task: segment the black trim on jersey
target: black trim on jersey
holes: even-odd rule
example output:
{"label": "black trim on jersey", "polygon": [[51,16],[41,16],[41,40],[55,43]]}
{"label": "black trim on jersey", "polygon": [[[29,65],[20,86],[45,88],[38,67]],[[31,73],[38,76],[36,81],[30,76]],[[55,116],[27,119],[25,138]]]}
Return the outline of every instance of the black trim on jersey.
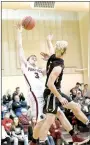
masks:
{"label": "black trim on jersey", "polygon": [[36,97],[34,93],[31,88],[31,86],[25,74],[24,75],[24,76],[30,88],[30,90],[32,94],[32,96],[33,96],[36,103],[36,121],[38,118],[38,102]]}

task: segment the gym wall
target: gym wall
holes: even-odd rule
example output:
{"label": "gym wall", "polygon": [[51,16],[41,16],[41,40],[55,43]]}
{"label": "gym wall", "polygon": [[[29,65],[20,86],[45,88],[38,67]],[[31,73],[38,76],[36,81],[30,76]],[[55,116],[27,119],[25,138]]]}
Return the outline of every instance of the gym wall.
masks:
{"label": "gym wall", "polygon": [[[2,31],[2,83],[2,92],[5,93],[5,92],[9,87],[13,91],[16,86],[20,86],[22,91],[26,94],[27,90],[24,79],[21,72],[20,67],[18,53],[16,38],[16,30],[14,26],[15,25],[17,21],[30,14],[30,15],[36,19],[36,27],[31,31],[29,31],[23,30],[22,37],[23,42],[23,46],[26,58],[30,55],[33,54],[37,55],[38,59],[38,65],[41,67],[45,67],[46,63],[42,60],[41,59],[40,53],[41,51],[48,52],[47,44],[46,41],[46,37],[49,33],[53,33],[54,34],[54,38],[53,43],[55,46],[55,41],[58,40],[67,40],[69,44],[67,53],[65,57],[65,64],[67,68],[68,69],[65,69],[64,79],[62,83],[62,89],[67,93],[74,86],[77,81],[82,82],[84,81],[85,75],[81,72],[75,72],[75,68],[82,68],[84,62],[84,67],[87,67],[87,60],[85,55],[85,60],[83,59],[82,50],[86,49],[86,43],[88,42],[82,43],[84,39],[81,39],[83,29],[80,29],[82,24],[82,20],[84,16],[79,17],[79,14],[76,12],[67,12],[51,11],[35,10],[37,11],[27,10],[19,10],[19,12],[14,10],[3,10]],[[87,37],[87,32],[83,34],[85,34],[85,40]],[[19,13],[20,15],[17,14]]]}

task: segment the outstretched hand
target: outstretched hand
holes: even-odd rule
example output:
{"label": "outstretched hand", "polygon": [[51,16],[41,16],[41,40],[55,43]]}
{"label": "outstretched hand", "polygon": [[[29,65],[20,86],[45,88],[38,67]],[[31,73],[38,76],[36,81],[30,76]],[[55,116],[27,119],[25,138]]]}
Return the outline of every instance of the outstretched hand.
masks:
{"label": "outstretched hand", "polygon": [[49,41],[52,41],[53,37],[53,34],[49,34],[47,37],[48,42]]}
{"label": "outstretched hand", "polygon": [[22,32],[22,23],[20,22],[18,22],[15,26],[17,30],[20,30],[18,31]]}
{"label": "outstretched hand", "polygon": [[40,55],[41,55],[43,60],[47,61],[49,58],[50,57],[47,53],[41,52]]}

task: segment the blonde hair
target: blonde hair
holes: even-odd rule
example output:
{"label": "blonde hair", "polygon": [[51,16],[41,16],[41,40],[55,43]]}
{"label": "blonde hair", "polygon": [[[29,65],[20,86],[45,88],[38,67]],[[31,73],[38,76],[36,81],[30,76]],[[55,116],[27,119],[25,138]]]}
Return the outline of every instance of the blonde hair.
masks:
{"label": "blonde hair", "polygon": [[67,49],[68,43],[67,41],[57,41],[55,45],[55,54],[59,56],[61,56],[65,53]]}

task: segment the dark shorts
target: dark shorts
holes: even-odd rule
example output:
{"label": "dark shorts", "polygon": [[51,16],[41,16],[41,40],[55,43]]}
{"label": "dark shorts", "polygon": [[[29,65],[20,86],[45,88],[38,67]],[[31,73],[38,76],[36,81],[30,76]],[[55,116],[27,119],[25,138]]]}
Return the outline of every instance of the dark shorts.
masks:
{"label": "dark shorts", "polygon": [[[59,102],[58,98],[54,96],[55,95],[51,93],[49,89],[46,88],[44,91],[44,95],[43,93],[44,97],[45,103],[43,110],[44,113],[48,113],[57,114],[57,110],[59,106],[61,109],[62,104]],[[69,103],[70,102],[72,101],[72,99],[63,93],[59,90],[58,91],[61,95],[63,97],[67,99]]]}

